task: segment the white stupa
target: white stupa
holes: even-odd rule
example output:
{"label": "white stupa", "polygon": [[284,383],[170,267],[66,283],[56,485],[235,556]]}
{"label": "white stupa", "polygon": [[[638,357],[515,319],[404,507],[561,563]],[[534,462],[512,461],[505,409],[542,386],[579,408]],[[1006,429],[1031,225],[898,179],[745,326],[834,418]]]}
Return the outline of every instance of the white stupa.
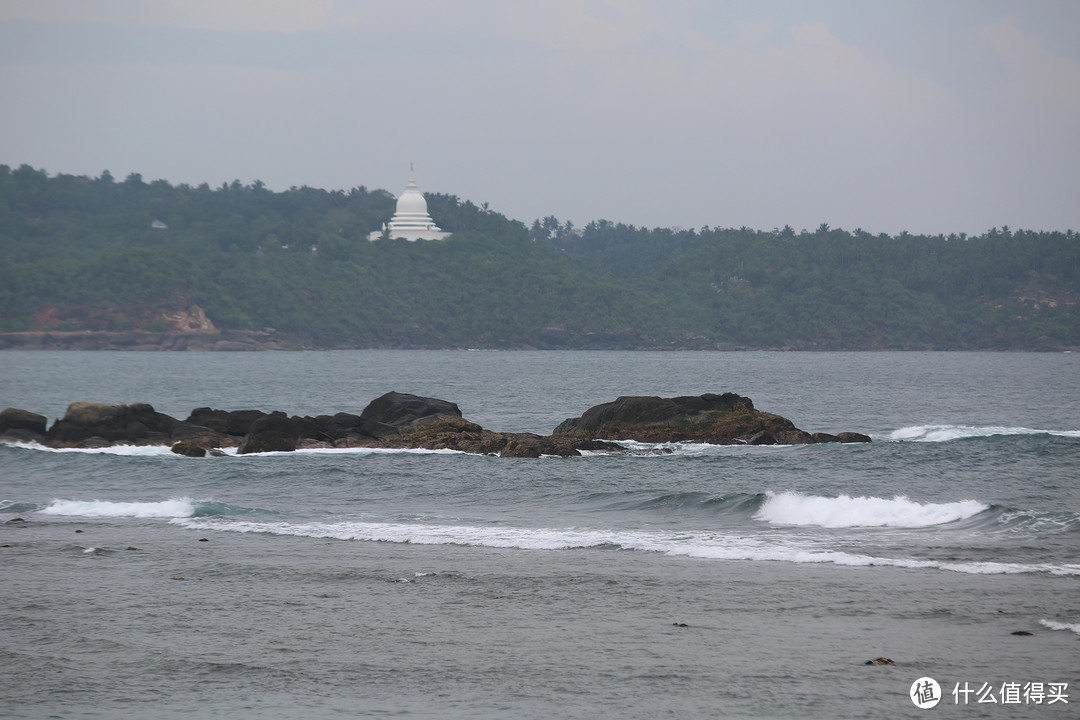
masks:
{"label": "white stupa", "polygon": [[369,240],[378,240],[385,232],[392,238],[402,238],[409,241],[426,240],[441,240],[452,234],[442,231],[428,213],[426,200],[414,181],[412,167],[410,163],[410,176],[407,186],[397,200],[396,211],[389,223],[383,223],[383,231],[375,231],[369,234]]}

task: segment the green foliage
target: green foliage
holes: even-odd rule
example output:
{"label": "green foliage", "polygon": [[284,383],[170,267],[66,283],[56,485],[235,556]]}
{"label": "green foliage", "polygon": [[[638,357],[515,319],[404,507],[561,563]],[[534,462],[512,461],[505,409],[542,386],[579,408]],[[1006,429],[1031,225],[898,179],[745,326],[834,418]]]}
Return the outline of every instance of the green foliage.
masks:
{"label": "green foliage", "polygon": [[[550,216],[526,225],[451,195],[427,194],[429,211],[452,237],[442,242],[367,241],[395,209],[393,195],[360,187],[344,192],[301,187],[274,193],[261,184],[226,183],[215,189],[146,181],[134,173],[119,183],[106,171],[98,178],[48,174],[24,165],[14,170],[0,164],[0,331],[73,328],[70,318],[92,317],[93,313],[68,313],[63,321],[48,320],[50,309],[137,307],[141,318],[196,302],[219,328],[281,330],[322,346],[467,347],[583,347],[1014,348],[1080,347],[1080,236],[1074,233],[992,230],[981,236],[877,236],[820,225],[815,231],[731,229],[647,229],[599,220],[579,230]],[[113,318],[110,329],[130,327],[130,318]]]}

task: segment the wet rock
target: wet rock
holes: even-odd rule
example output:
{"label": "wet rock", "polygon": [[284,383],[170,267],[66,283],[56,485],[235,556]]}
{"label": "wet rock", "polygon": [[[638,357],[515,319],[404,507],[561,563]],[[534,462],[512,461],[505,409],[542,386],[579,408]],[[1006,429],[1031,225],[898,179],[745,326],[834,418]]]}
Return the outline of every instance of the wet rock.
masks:
{"label": "wet rock", "polygon": [[451,402],[391,391],[372,401],[363,411],[360,416],[360,430],[363,434],[378,438],[399,434],[403,428],[407,428],[418,420],[432,416],[447,416],[461,418],[462,414],[457,405]]}
{"label": "wet rock", "polygon": [[176,442],[171,448],[171,452],[188,457],[205,457],[207,453],[206,449],[198,445],[185,442]]}
{"label": "wet rock", "polygon": [[302,433],[302,426],[295,420],[286,416],[284,412],[276,411],[268,415],[264,415],[251,423],[250,430],[244,438],[237,450],[237,454],[244,454],[270,452],[291,452],[296,450],[298,441]]}
{"label": "wet rock", "polygon": [[0,412],[0,435],[4,435],[10,431],[22,431],[36,434],[40,436],[45,434],[47,427],[47,418],[42,415],[25,410],[14,408],[6,408]]}
{"label": "wet rock", "polygon": [[865,665],[895,665],[896,663],[891,659],[885,656],[866,661]]}
{"label": "wet rock", "polygon": [[119,443],[167,443],[172,429],[178,421],[170,416],[155,411],[149,404],[141,403],[111,405],[102,403],[76,402],[70,404],[64,416],[49,428],[45,436],[49,445],[60,447],[101,447]]}
{"label": "wet rock", "polygon": [[557,436],[585,437],[612,440],[635,440],[645,442],[698,442],[714,444],[776,444],[781,434],[789,442],[808,442],[811,438],[784,417],[756,410],[751,399],[731,393],[665,398],[653,396],[624,396],[589,409],[580,417],[567,419],[556,428],[553,434]]}
{"label": "wet rock", "polygon": [[696,442],[713,444],[782,445],[809,444],[828,441],[849,442],[870,442],[867,436],[851,433],[834,436],[824,434],[814,435],[798,428],[788,419],[778,415],[757,410],[751,399],[734,393],[666,398],[651,396],[624,396],[589,409],[579,417],[567,419],[554,430],[553,436],[584,437],[611,440],[634,440],[644,442]]}

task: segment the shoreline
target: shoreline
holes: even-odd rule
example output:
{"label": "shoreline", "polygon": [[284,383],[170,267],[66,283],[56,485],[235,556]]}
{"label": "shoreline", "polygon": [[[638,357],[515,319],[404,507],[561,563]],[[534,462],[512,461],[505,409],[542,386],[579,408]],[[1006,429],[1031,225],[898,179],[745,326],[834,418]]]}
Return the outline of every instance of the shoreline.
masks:
{"label": "shoreline", "polygon": [[1062,344],[1047,344],[1036,347],[984,346],[942,348],[923,345],[893,347],[746,346],[697,338],[683,342],[651,343],[608,341],[573,343],[548,343],[544,342],[497,345],[458,346],[403,343],[320,343],[268,329],[260,331],[244,330],[223,330],[212,332],[99,331],[93,330],[61,331],[24,331],[0,333],[0,350],[50,351],[214,352],[368,350],[549,351],[680,352],[1029,352],[1037,353],[1080,352],[1080,347]]}
{"label": "shoreline", "polygon": [[[1075,697],[1075,634],[1040,626],[1062,589],[1060,577],[965,575],[899,568],[802,565],[755,561],[708,560],[613,550],[513,550],[469,546],[327,540],[185,530],[162,521],[30,520],[26,529],[0,526],[11,570],[10,597],[34,598],[18,615],[53,617],[52,632],[90,642],[114,614],[113,588],[124,588],[142,615],[128,615],[121,648],[101,660],[110,683],[79,700],[87,707],[115,710],[125,668],[135,661],[148,667],[127,691],[136,715],[156,692],[169,696],[164,717],[197,710],[231,714],[241,709],[227,690],[193,694],[187,678],[170,673],[176,663],[196,670],[214,662],[272,679],[296,664],[320,681],[317,695],[310,682],[297,683],[281,717],[302,706],[310,717],[333,717],[339,707],[388,711],[406,704],[418,717],[493,718],[512,705],[519,717],[657,717],[674,703],[690,702],[701,716],[728,713],[749,717],[918,717],[906,694],[914,679],[930,675],[942,683],[942,706],[955,705],[950,693],[955,683],[1066,682]],[[37,708],[69,709],[42,693],[74,678],[70,669],[46,683],[33,699]],[[1069,717],[1070,705],[1040,706],[1039,717]],[[13,637],[18,647],[32,648],[35,640],[23,629]],[[197,651],[185,642],[195,627],[201,636]],[[222,630],[235,624],[243,631],[232,639]],[[882,655],[894,665],[866,665]],[[259,617],[241,609],[258,604]],[[5,701],[21,717],[13,696]]]}

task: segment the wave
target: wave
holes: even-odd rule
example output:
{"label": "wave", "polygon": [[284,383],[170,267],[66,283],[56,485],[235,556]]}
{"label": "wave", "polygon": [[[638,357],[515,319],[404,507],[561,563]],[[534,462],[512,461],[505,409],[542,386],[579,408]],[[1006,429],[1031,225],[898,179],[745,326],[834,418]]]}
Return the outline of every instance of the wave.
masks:
{"label": "wave", "polygon": [[[154,445],[120,445],[97,448],[53,448],[33,442],[18,442],[2,441],[0,445],[16,448],[21,448],[53,453],[68,454],[109,455],[139,457],[156,457],[169,456],[179,458],[183,457],[171,452],[170,446]],[[234,448],[231,452],[235,452]]]}
{"label": "wave", "polygon": [[754,518],[777,525],[814,526],[829,528],[881,527],[916,528],[940,525],[966,519],[990,509],[989,505],[973,500],[944,503],[919,503],[901,495],[890,499],[874,497],[855,497],[844,495],[837,497],[808,496],[795,492],[774,493],[770,491]]}
{"label": "wave", "polygon": [[888,435],[888,440],[914,442],[931,442],[936,443],[973,438],[981,438],[999,436],[1047,435],[1057,437],[1080,438],[1080,430],[1073,431],[1032,429],[1023,427],[947,425],[918,425],[898,429]]}
{"label": "wave", "polygon": [[[240,460],[251,460],[261,458],[274,458],[284,456],[318,456],[318,454],[358,454],[363,457],[367,454],[465,454],[459,450],[440,449],[432,450],[421,448],[306,448],[284,452],[255,452],[247,454],[237,454],[237,448],[220,448],[228,457]],[[176,453],[168,445],[113,445],[103,448],[52,448],[36,443],[10,443],[10,441],[0,441],[0,445],[16,448],[23,448],[48,452],[91,454],[108,454],[112,456],[139,458],[178,458],[191,461]]]}
{"label": "wave", "polygon": [[861,528],[885,528],[914,529],[948,526],[949,530],[1010,535],[1029,538],[1080,531],[1080,513],[1065,510],[1049,512],[1017,509],[975,500],[965,500],[941,503],[921,503],[900,495],[892,498],[839,496],[829,497],[803,494],[793,491],[716,495],[698,491],[676,493],[606,492],[588,494],[583,499],[584,503],[602,512],[621,513],[644,513],[651,516],[711,518],[726,525],[764,522],[777,527],[818,527],[828,529]]}
{"label": "wave", "polygon": [[77,500],[55,499],[43,507],[38,508],[33,511],[43,515],[60,516],[104,518],[128,517],[133,518],[192,518],[218,516],[232,516],[263,512],[257,509],[235,506],[210,500],[195,500],[185,497],[153,502],[120,502],[96,500],[85,501]]}
{"label": "wave", "polygon": [[1044,619],[1040,619],[1040,624],[1052,630],[1066,630],[1080,635],[1080,622],[1074,623],[1067,623]]}
{"label": "wave", "polygon": [[659,531],[627,531],[567,528],[530,528],[503,526],[452,525],[347,521],[326,523],[261,522],[226,519],[175,518],[171,522],[192,530],[267,534],[325,539],[434,545],[458,545],[529,550],[569,550],[585,548],[658,552],[670,555],[719,560],[774,561],[797,563],[827,563],[852,566],[884,566],[921,569],[934,569],[975,574],[1047,573],[1054,575],[1080,575],[1080,565],[1066,565],[986,562],[960,562],[880,557],[827,550],[793,540],[706,532],[670,533]]}

